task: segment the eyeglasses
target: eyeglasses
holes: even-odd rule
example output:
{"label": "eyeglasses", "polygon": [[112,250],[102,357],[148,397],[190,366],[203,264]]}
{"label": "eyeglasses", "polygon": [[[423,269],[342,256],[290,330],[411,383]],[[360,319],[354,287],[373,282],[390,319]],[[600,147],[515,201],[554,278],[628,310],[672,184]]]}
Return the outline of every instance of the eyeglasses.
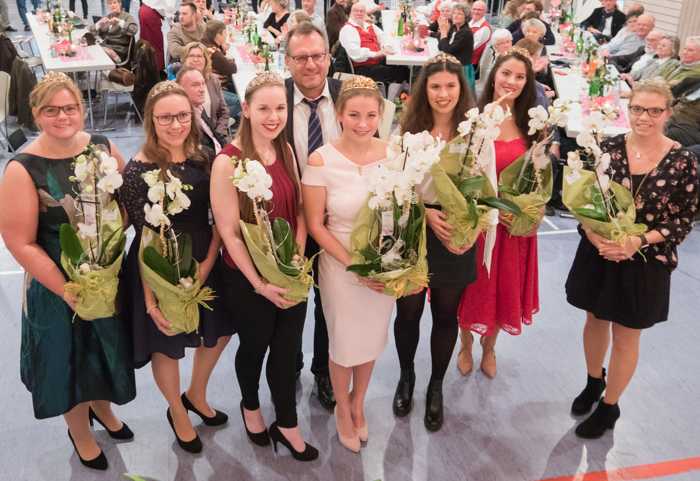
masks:
{"label": "eyeglasses", "polygon": [[297,65],[302,66],[306,64],[310,58],[315,64],[319,64],[326,58],[328,54],[324,52],[325,53],[320,53],[308,55],[289,56]]}
{"label": "eyeglasses", "polygon": [[46,106],[41,108],[41,113],[47,117],[57,117],[61,111],[67,116],[73,116],[79,113],[79,104],[69,104],[62,106]]}
{"label": "eyeglasses", "polygon": [[160,126],[168,126],[172,124],[175,119],[181,124],[189,124],[191,121],[192,112],[188,111],[184,111],[176,114],[153,115],[154,118]]}
{"label": "eyeglasses", "polygon": [[638,105],[630,105],[629,108],[630,113],[636,116],[641,116],[644,112],[648,113],[649,117],[654,118],[658,118],[668,109],[664,108],[653,107],[651,108],[645,108]]}

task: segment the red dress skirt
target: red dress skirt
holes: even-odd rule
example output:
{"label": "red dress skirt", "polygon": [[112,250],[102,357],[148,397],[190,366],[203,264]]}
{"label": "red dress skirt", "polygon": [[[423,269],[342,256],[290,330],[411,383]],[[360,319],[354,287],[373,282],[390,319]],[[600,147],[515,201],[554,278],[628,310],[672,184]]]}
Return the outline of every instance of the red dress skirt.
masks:
{"label": "red dress skirt", "polygon": [[[531,325],[533,314],[539,310],[538,285],[537,237],[519,237],[511,236],[502,224],[498,224],[495,244],[493,249],[490,275],[483,264],[484,236],[480,236],[477,241],[477,280],[465,288],[458,311],[459,324],[462,329],[468,329],[483,335],[492,335],[500,328],[513,335],[521,334],[522,324]],[[495,141],[497,172],[499,173],[528,149],[525,139],[518,138],[510,141]]]}

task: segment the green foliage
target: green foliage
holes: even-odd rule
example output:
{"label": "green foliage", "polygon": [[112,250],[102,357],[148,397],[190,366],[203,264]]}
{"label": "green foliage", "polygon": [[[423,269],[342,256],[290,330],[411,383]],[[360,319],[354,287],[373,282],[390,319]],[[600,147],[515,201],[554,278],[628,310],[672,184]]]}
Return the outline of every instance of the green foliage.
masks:
{"label": "green foliage", "polygon": [[147,266],[171,284],[178,285],[179,281],[177,271],[174,265],[172,264],[152,246],[146,246],[143,250],[143,261]]}
{"label": "green foliage", "polygon": [[483,176],[475,176],[460,181],[456,183],[457,187],[460,192],[465,198],[469,198],[478,195],[482,190],[487,179]]}
{"label": "green foliage", "polygon": [[183,233],[179,235],[178,247],[179,253],[179,264],[181,277],[194,277],[195,273],[195,265],[192,254],[192,243],[191,236],[187,233]]}
{"label": "green foliage", "polygon": [[110,233],[110,234],[103,244],[104,248],[102,249],[98,263],[101,265],[111,265],[114,261],[124,249],[126,241],[126,237],[123,232],[123,227],[121,227]]}
{"label": "green foliage", "polygon": [[300,270],[291,263],[296,252],[297,246],[293,236],[291,227],[285,218],[278,217],[273,220],[272,225],[272,230],[274,246],[279,268],[283,273],[293,277],[299,275]]}
{"label": "green foliage", "polygon": [[515,215],[521,215],[522,211],[515,203],[509,200],[495,197],[486,197],[478,199],[479,204],[488,206],[502,211],[511,213]]}
{"label": "green foliage", "polygon": [[84,251],[81,243],[77,235],[70,224],[64,223],[59,227],[59,240],[62,252],[67,256],[73,265],[78,266],[84,255]]}

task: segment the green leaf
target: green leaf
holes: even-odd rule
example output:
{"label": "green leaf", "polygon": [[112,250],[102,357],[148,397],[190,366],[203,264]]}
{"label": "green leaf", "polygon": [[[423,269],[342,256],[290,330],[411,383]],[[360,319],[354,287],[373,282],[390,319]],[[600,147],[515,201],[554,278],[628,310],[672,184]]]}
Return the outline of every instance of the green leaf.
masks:
{"label": "green leaf", "polygon": [[518,205],[511,201],[506,199],[500,199],[496,197],[485,197],[478,200],[478,204],[486,205],[490,207],[498,209],[498,210],[511,213],[515,215],[521,215],[522,212]]}
{"label": "green leaf", "polygon": [[179,281],[176,268],[152,246],[146,246],[143,251],[143,260],[146,265],[168,282],[174,285],[178,285]]}
{"label": "green leaf", "polygon": [[[121,227],[110,233],[109,237],[103,242],[101,255],[98,261],[101,265],[108,265],[112,263],[123,249],[123,243],[125,243],[125,237],[123,234],[123,227]],[[124,237],[123,240],[120,236]]]}
{"label": "green leaf", "polygon": [[278,258],[282,261],[283,264],[289,265],[295,253],[296,247],[295,242],[292,235],[292,231],[290,226],[286,219],[279,217],[273,220],[272,225],[272,229],[275,247]]}
{"label": "green leaf", "polygon": [[84,255],[84,251],[79,239],[72,226],[66,223],[62,223],[59,229],[59,240],[62,252],[66,255],[73,265],[77,266]]}
{"label": "green leaf", "polygon": [[346,268],[347,271],[355,273],[363,277],[367,277],[371,274],[380,272],[381,268],[381,264],[378,262],[373,262],[375,263],[355,264],[351,265]]}
{"label": "green leaf", "polygon": [[194,270],[195,266],[194,265],[192,251],[192,241],[191,236],[187,233],[183,233],[179,235],[178,243],[180,264],[180,270],[182,277],[193,277],[195,273]]}
{"label": "green leaf", "polygon": [[458,190],[461,192],[464,197],[468,197],[474,194],[479,192],[483,189],[485,181],[486,180],[484,176],[476,176],[461,181],[458,186]]}
{"label": "green leaf", "polygon": [[596,220],[603,222],[608,222],[609,220],[607,214],[595,209],[585,208],[575,208],[574,211],[575,213],[584,217]]}

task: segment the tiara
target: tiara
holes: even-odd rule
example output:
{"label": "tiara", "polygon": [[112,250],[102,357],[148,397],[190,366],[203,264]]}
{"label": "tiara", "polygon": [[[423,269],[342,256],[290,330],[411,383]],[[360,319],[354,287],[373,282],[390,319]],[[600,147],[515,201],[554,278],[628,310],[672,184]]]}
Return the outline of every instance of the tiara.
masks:
{"label": "tiara", "polygon": [[532,64],[532,58],[530,52],[524,48],[515,46],[509,49],[506,53],[506,55],[517,54],[526,58],[529,63]]}
{"label": "tiara", "polygon": [[56,83],[72,83],[71,78],[62,72],[50,71],[44,75],[38,83],[38,85],[44,85]]}
{"label": "tiara", "polygon": [[371,78],[359,75],[355,75],[342,82],[341,93],[346,91],[359,89],[366,90],[377,90],[377,85],[375,81]]}
{"label": "tiara", "polygon": [[169,80],[158,82],[149,93],[148,97],[152,98],[165,92],[174,91],[182,92],[183,90],[181,86],[177,82]]}
{"label": "tiara", "polygon": [[284,81],[280,75],[276,73],[272,72],[261,72],[254,77],[248,84],[245,90],[247,95],[251,90],[263,85],[275,85],[284,86]]}
{"label": "tiara", "polygon": [[425,65],[426,66],[439,63],[452,63],[461,66],[461,62],[454,56],[443,52],[441,52],[428,60]]}

